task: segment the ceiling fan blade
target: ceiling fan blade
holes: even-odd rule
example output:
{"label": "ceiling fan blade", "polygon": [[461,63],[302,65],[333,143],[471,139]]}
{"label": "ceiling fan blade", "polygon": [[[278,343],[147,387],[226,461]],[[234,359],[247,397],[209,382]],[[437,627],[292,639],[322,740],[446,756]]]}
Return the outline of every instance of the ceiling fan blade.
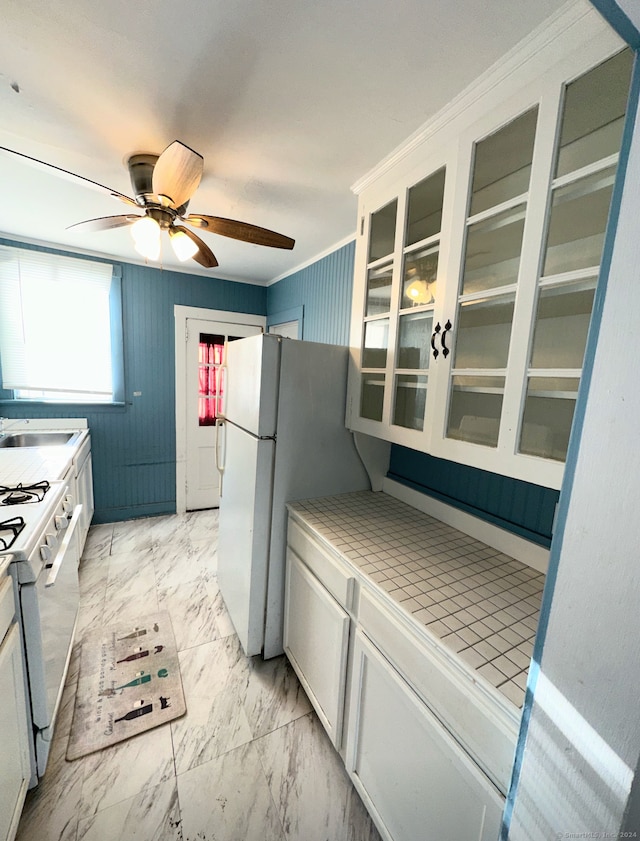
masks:
{"label": "ceiling fan blade", "polygon": [[260,245],[291,250],[294,246],[296,240],[267,229],[239,221],[218,217],[200,214],[190,214],[183,218],[188,223],[212,233]]}
{"label": "ceiling fan blade", "polygon": [[0,152],[5,152],[20,157],[32,165],[54,171],[58,175],[72,181],[79,181],[106,192],[112,196],[130,205],[138,206],[135,200],[111,188],[77,174],[22,153],[5,147],[0,147]]}
{"label": "ceiling fan blade", "polygon": [[219,265],[217,260],[210,248],[194,233],[183,226],[178,225],[174,225],[173,230],[182,232],[188,236],[198,247],[198,251],[192,258],[201,265],[206,268],[214,268]]}
{"label": "ceiling fan blade", "polygon": [[107,230],[131,225],[144,216],[136,214],[127,214],[125,215],[103,217],[87,220],[68,226],[67,230],[74,229],[81,229],[87,232],[95,232]]}
{"label": "ceiling fan blade", "polygon": [[152,180],[153,192],[158,196],[166,198],[168,205],[175,209],[181,206],[190,199],[195,192],[201,180],[203,171],[203,157],[179,141],[174,141],[160,155],[154,167]]}

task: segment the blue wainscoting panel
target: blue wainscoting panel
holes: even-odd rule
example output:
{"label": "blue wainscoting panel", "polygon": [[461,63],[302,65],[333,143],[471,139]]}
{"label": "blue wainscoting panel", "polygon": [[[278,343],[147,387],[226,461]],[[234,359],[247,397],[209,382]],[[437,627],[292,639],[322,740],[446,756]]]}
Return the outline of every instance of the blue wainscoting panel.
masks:
{"label": "blue wainscoting panel", "polygon": [[[125,406],[104,406],[69,404],[33,404],[2,402],[0,414],[10,417],[52,418],[86,417],[91,431],[96,512],[93,522],[108,522],[175,511],[176,490],[174,304],[262,315],[266,315],[266,287],[122,263],[122,304],[125,374]],[[61,253],[53,250],[0,239],[2,244]]]}
{"label": "blue wainscoting panel", "polygon": [[557,491],[439,458],[392,444],[389,477],[397,481],[546,547],[550,545],[556,504],[560,495]]}
{"label": "blue wainscoting panel", "polygon": [[298,307],[304,306],[303,340],[332,344],[348,345],[353,281],[355,240],[326,256],[270,286],[267,291],[267,316]]}

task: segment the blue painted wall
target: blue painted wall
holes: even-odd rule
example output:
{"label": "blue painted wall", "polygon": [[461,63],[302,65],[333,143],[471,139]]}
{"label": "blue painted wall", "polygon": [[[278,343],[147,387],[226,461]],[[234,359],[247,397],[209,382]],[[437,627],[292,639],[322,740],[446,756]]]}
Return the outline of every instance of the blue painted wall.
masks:
{"label": "blue painted wall", "polygon": [[[393,444],[391,450],[390,477],[421,492],[441,500],[545,546],[549,546],[558,491],[552,490],[440,459]],[[355,248],[354,241],[307,267],[279,281],[268,288],[267,301],[268,315],[303,306],[303,339],[311,341],[348,345]]]}
{"label": "blue painted wall", "polygon": [[303,307],[303,340],[348,346],[355,249],[355,240],[305,268],[288,276],[269,287],[267,291],[267,312],[269,316],[301,306]]}
{"label": "blue painted wall", "polygon": [[[96,510],[94,522],[106,522],[175,511],[176,490],[175,485],[175,391],[174,304],[266,315],[266,288],[258,286],[122,263],[122,283],[126,406],[34,405],[28,408],[3,402],[0,413],[9,417],[86,417],[91,430]],[[22,244],[1,239],[0,244],[27,247]],[[134,390],[142,392],[141,397],[132,398]]]}

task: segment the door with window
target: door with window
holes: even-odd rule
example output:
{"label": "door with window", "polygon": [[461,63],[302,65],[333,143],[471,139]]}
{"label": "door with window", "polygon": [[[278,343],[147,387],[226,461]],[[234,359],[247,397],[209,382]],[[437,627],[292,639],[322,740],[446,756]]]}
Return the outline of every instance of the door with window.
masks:
{"label": "door with window", "polygon": [[217,507],[219,503],[219,476],[215,462],[215,423],[222,409],[225,381],[225,357],[224,350],[225,342],[260,333],[262,328],[256,326],[187,318],[186,383],[187,387],[186,426],[187,461],[186,478],[186,510],[197,510]]}

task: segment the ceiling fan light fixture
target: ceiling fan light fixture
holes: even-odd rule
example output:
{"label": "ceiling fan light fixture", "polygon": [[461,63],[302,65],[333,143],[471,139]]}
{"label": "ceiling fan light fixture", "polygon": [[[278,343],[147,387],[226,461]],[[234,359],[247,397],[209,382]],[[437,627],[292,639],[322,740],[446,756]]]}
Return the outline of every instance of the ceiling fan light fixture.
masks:
{"label": "ceiling fan light fixture", "polygon": [[157,260],[160,254],[160,226],[154,219],[148,216],[144,216],[132,225],[131,230],[135,245],[136,251],[146,258],[152,260]]}
{"label": "ceiling fan light fixture", "polygon": [[198,251],[198,245],[183,231],[169,228],[170,241],[174,252],[178,259],[183,262],[194,257]]}

